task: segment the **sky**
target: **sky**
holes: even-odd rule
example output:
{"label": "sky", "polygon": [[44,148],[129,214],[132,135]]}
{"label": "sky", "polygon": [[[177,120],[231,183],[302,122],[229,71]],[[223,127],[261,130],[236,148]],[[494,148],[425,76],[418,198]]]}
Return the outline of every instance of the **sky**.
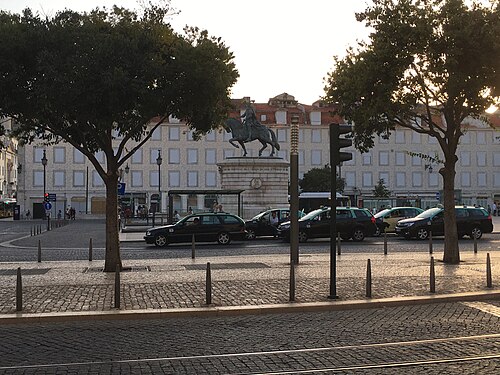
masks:
{"label": "sky", "polygon": [[[257,103],[266,103],[270,98],[285,92],[294,96],[301,104],[311,104],[324,95],[325,78],[333,67],[333,56],[344,56],[347,48],[356,45],[357,40],[367,39],[368,32],[364,25],[355,20],[355,13],[365,9],[368,0],[246,0],[171,0],[171,6],[181,12],[171,18],[170,23],[176,31],[181,32],[185,25],[194,26],[207,30],[210,35],[222,38],[225,44],[235,56],[234,61],[240,77],[231,90],[231,98],[249,97]],[[56,12],[65,8],[77,11],[88,11],[97,7],[110,7],[115,4],[130,9],[141,9],[137,0],[0,0],[0,9],[18,13],[28,7],[42,15],[53,16]]]}

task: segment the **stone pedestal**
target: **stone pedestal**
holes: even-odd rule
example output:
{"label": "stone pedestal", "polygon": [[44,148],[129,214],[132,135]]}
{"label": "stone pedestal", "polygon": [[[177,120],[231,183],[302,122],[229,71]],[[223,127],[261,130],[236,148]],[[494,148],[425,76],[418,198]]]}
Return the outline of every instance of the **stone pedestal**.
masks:
{"label": "stone pedestal", "polygon": [[[217,164],[219,169],[222,189],[228,189],[245,190],[241,195],[242,208],[241,215],[244,219],[248,219],[267,209],[272,208],[289,207],[288,196],[289,163],[281,158],[275,157],[230,157]],[[224,211],[237,213],[237,197],[229,196],[222,197]]]}

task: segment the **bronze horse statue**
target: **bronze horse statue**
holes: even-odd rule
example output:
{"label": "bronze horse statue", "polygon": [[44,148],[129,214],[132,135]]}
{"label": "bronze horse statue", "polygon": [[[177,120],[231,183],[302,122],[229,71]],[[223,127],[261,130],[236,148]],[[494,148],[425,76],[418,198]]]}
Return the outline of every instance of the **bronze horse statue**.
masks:
{"label": "bronze horse statue", "polygon": [[243,156],[247,156],[247,151],[245,145],[245,143],[257,140],[262,144],[262,148],[259,151],[259,156],[262,156],[262,151],[267,147],[268,143],[272,148],[270,155],[274,157],[275,149],[279,151],[280,147],[277,141],[276,135],[273,130],[263,125],[252,127],[250,140],[248,137],[248,130],[240,120],[233,118],[228,118],[223,125],[227,133],[232,132],[232,137],[229,141],[234,147],[239,148],[238,144],[236,142],[240,145],[244,153]]}

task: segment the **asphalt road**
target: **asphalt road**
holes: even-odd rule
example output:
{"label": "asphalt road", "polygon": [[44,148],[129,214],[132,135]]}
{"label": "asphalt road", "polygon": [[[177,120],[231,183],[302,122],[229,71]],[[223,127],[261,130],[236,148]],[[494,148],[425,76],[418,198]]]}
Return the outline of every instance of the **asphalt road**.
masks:
{"label": "asphalt road", "polygon": [[327,373],[360,374],[494,374],[500,373],[500,303],[492,301],[487,303],[465,303],[433,304],[393,308],[329,312],[221,317],[179,318],[155,320],[95,321],[68,323],[12,325],[0,325],[0,374],[255,374],[323,374]]}
{"label": "asphalt road", "polygon": [[[32,236],[35,227],[45,225],[40,221],[22,221],[18,222],[8,221],[0,221],[0,262],[33,261],[37,259],[38,245],[40,243],[43,259],[49,261],[76,260],[88,260],[90,239],[92,238],[93,260],[104,260],[105,235],[104,220],[78,220],[60,228],[56,228],[51,231]],[[234,242],[226,246],[222,246],[215,243],[196,244],[196,256],[214,256],[277,254],[288,254],[290,250],[289,244],[269,237],[252,241]],[[122,259],[150,259],[191,258],[191,244],[178,244],[170,245],[165,248],[157,248],[153,245],[148,245],[144,242],[123,242],[121,246]],[[384,246],[383,237],[367,237],[363,242],[344,241],[340,244],[343,253],[383,253]],[[407,240],[394,236],[388,236],[388,252],[427,252],[429,248],[428,241]],[[300,254],[329,253],[331,244],[325,239],[319,239],[300,244]],[[478,251],[498,251],[500,247],[500,234],[485,234],[478,244]],[[461,239],[460,244],[461,251],[473,251],[473,242],[469,239]],[[434,238],[433,243],[433,251],[438,252],[443,246],[443,238]]]}

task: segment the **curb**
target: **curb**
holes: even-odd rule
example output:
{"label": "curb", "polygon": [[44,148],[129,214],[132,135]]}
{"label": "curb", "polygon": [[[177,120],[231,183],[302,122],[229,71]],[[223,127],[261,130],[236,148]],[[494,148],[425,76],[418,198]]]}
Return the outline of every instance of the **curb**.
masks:
{"label": "curb", "polygon": [[245,306],[223,306],[219,307],[209,306],[202,308],[154,309],[130,310],[93,311],[85,312],[45,313],[15,313],[10,315],[4,314],[0,316],[0,325],[13,324],[63,322],[98,320],[117,320],[150,319],[181,318],[187,317],[252,315],[303,312],[338,311],[348,310],[381,308],[439,303],[446,303],[500,299],[500,290],[490,290],[482,292],[470,292],[441,295],[436,295],[371,299],[344,301],[333,300],[328,302],[293,303]]}

